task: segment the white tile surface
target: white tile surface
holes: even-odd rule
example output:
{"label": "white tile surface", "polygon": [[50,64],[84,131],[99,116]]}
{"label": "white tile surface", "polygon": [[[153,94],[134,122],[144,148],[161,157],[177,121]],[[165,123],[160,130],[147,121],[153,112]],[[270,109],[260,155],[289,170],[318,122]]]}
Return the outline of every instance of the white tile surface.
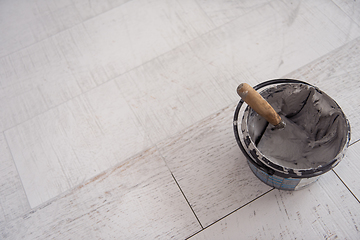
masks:
{"label": "white tile surface", "polygon": [[205,227],[240,207],[273,188],[266,185],[256,178],[249,168],[245,157],[240,150],[236,142],[233,131],[233,114],[235,107],[232,105],[194,125],[185,132],[158,144],[159,151],[177,180],[203,227]]}
{"label": "white tile surface", "polygon": [[204,11],[214,23],[216,26],[220,26],[248,13],[269,4],[269,1],[265,0],[255,0],[235,1],[231,1],[215,0],[211,1],[201,0],[197,1]]}
{"label": "white tile surface", "polygon": [[32,1],[20,0],[15,3],[10,0],[4,0],[0,2],[0,21],[2,30],[0,52],[0,58],[14,52],[30,46],[38,42],[76,25],[92,17],[94,17],[126,2],[126,0],[87,1],[83,0],[72,1],[68,0],[59,1],[53,0],[40,0]]}
{"label": "white tile surface", "polygon": [[0,225],[7,221],[9,221],[21,215],[26,211],[30,210],[30,206],[28,202],[27,197],[24,190],[21,182],[15,165],[10,152],[5,138],[1,132],[0,137]]}
{"label": "white tile surface", "polygon": [[60,50],[51,37],[28,48],[0,59],[0,81],[1,85],[0,92],[0,109],[2,117],[0,120],[0,130],[3,131],[38,115],[55,106],[80,94],[81,90],[76,80],[69,71],[68,65]]}
{"label": "white tile surface", "polygon": [[0,225],[0,238],[5,239],[137,239],[183,239],[189,234],[201,230],[200,226],[163,161],[155,149],[150,149],[145,152],[93,178],[81,185],[51,201],[4,225]]}
{"label": "white tile surface", "polygon": [[[263,81],[274,78],[278,78],[300,67],[341,46],[351,40],[359,36],[360,28],[353,24],[352,20],[333,3],[322,1],[302,1],[296,10],[290,1],[271,1],[271,3],[265,4],[246,14],[241,16],[230,22],[190,43],[190,45],[196,54],[206,65],[216,80],[220,81],[224,79],[233,79],[239,83],[247,80],[249,75],[259,81]],[[227,89],[229,96],[233,92],[234,86],[231,86],[231,80],[227,80],[223,87]],[[240,8],[244,1],[237,1]],[[236,4],[234,0],[230,4]]]}
{"label": "white tile surface", "polygon": [[[298,193],[271,192],[261,196],[270,189],[253,176],[236,144],[232,131],[232,114],[239,99],[235,90],[239,83],[247,82],[253,85],[265,80],[282,77],[297,78],[315,84],[336,100],[344,110],[352,126],[352,143],[360,138],[360,100],[358,94],[360,24],[358,20],[358,4],[351,1],[288,1],[168,0],[45,1],[5,0],[0,2],[0,134],[1,175],[0,180],[0,238],[56,238],[140,238],[183,239],[222,218],[229,219],[225,237],[237,232],[238,222],[257,223],[259,230],[247,226],[244,235],[277,238],[309,238],[311,234],[333,238],[353,238],[359,218],[357,201],[350,190],[358,197],[355,144],[335,171],[342,180],[326,177],[311,188]],[[281,220],[280,225],[266,217],[274,214]],[[154,145],[162,152],[159,157],[154,149],[143,151]],[[255,207],[262,213],[252,217]],[[248,203],[234,214],[226,215]],[[174,182],[171,172],[175,177],[179,185]],[[296,220],[298,211],[302,217]],[[128,158],[142,152],[138,157]],[[301,205],[295,198],[302,200]],[[216,226],[219,222],[204,231]]]}
{"label": "white tile surface", "polygon": [[339,6],[339,8],[343,11],[349,16],[350,16],[357,25],[360,25],[360,3],[359,1],[345,0],[332,0],[335,4]]}
{"label": "white tile surface", "polygon": [[[271,4],[266,4],[210,32],[151,61],[116,78],[116,82],[152,140],[156,142],[172,135],[178,131],[213,113],[215,109],[220,109],[239,99],[235,90],[239,83],[246,82],[253,84],[272,78],[278,78],[298,68],[343,44],[357,36],[360,36],[360,27],[344,29],[329,21],[328,15],[321,13],[322,9],[314,7],[309,2],[300,7],[290,26],[288,24],[288,17],[285,13],[291,6],[279,1],[272,1]],[[348,22],[353,21],[335,5],[331,4],[323,6],[325,13],[329,12],[341,22]]]}
{"label": "white tile surface", "polygon": [[319,181],[310,187],[299,191],[291,192],[274,190],[244,207],[199,233],[190,239],[358,239],[360,236],[360,232],[358,227],[360,223],[360,204],[351,194],[332,171],[328,173],[320,177]]}
{"label": "white tile surface", "polygon": [[[176,1],[149,1],[135,0],[114,8],[94,18],[84,21],[39,42],[34,43],[28,47],[0,58],[0,79],[2,95],[0,105],[5,118],[0,120],[0,130],[6,130],[18,124],[89,90],[174,48],[213,29],[212,23],[194,1],[181,1],[181,4]],[[30,105],[25,99],[29,98]],[[184,9],[190,12],[185,14]]]}
{"label": "white tile surface", "polygon": [[[65,56],[68,60],[74,72],[82,71],[89,72],[96,83],[100,83],[125,72],[150,60],[212,29],[213,27],[211,22],[194,1],[152,1],[139,0],[128,2],[119,7],[97,17],[83,23],[83,25],[65,32],[60,35],[70,35],[64,37],[70,40],[64,42],[58,38],[59,42],[62,47]],[[184,13],[186,8],[187,14]]]}
{"label": "white tile surface", "polygon": [[5,132],[12,153],[31,206],[34,207],[81,183],[86,180],[125,159],[148,148],[151,144],[145,135],[136,119],[114,82],[110,81],[87,93],[71,100]]}

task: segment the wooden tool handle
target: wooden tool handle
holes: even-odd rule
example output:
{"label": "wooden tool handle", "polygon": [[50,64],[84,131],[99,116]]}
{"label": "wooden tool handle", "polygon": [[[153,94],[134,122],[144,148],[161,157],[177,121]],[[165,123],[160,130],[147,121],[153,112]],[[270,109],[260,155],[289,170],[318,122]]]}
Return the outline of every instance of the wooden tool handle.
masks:
{"label": "wooden tool handle", "polygon": [[282,122],[281,118],[268,102],[254,89],[248,84],[246,83],[242,83],[237,87],[237,92],[242,99],[255,111],[260,115],[266,119],[269,123],[275,126]]}

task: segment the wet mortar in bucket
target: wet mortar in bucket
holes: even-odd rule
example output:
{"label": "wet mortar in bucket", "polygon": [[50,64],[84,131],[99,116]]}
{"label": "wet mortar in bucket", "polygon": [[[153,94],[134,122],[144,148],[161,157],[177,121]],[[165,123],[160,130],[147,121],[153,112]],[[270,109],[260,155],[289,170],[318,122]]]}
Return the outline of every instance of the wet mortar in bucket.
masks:
{"label": "wet mortar in bucket", "polygon": [[246,104],[240,101],[234,114],[234,133],[239,146],[247,158],[249,166],[253,172],[261,181],[275,188],[286,190],[297,190],[307,186],[314,182],[323,174],[335,167],[343,157],[350,141],[350,128],[349,123],[339,105],[329,96],[317,88],[305,82],[288,79],[278,79],[265,82],[254,87],[282,118],[286,124],[285,129],[276,129]]}

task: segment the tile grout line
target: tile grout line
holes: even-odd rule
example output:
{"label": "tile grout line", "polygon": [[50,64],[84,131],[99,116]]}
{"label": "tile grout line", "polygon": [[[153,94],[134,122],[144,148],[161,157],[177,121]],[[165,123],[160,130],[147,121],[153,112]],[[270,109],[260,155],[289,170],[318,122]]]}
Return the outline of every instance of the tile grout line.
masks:
{"label": "tile grout line", "polygon": [[[149,138],[152,143],[148,148],[133,155],[123,160],[124,163],[133,157],[144,152],[148,149],[155,147],[169,170],[173,178],[190,207],[195,216],[199,222],[199,223],[202,228],[203,229],[187,238],[190,238],[203,230],[204,230],[219,221],[243,207],[261,197],[274,189],[272,189],[256,198],[235,210],[214,222],[209,225],[210,226],[203,227],[191,206],[189,202],[177,181],[158,148],[157,144],[165,140],[165,139],[160,140],[159,142],[154,144],[151,140],[147,133],[145,133]],[[81,183],[75,186],[74,186],[66,191],[43,203],[35,207],[34,208],[35,209],[44,207],[41,205],[48,205],[63,194],[73,190],[79,186],[85,183]],[[202,119],[179,131],[178,133],[185,131],[192,126],[218,112],[218,111],[210,114]],[[220,110],[230,107],[235,104],[237,104],[237,100],[233,102]],[[337,174],[333,169],[333,171],[337,176],[343,183],[353,195],[354,195],[351,191]],[[10,150],[7,138],[6,137],[5,130],[3,133],[7,145]],[[119,164],[117,163],[102,172],[106,172]],[[18,172],[17,166],[16,166],[11,150],[10,152],[11,156],[17,171]],[[19,178],[26,196],[27,197],[23,184],[20,177],[19,172],[18,174]],[[359,139],[349,145],[350,146],[360,141]],[[172,137],[177,134],[175,134],[167,137],[168,139]],[[34,209],[31,206],[29,210]],[[358,200],[355,195],[354,197],[360,202],[359,199]],[[30,205],[27,198],[28,205]],[[25,215],[26,213],[28,211],[25,211]],[[78,97],[77,96],[71,99]],[[102,83],[101,85],[106,83]],[[119,86],[116,84],[118,88]],[[85,92],[92,91],[91,90]],[[53,108],[57,107],[58,106],[53,107]],[[6,129],[8,130],[12,128]],[[93,176],[96,177],[97,175]],[[92,179],[93,177],[89,178]]]}
{"label": "tile grout line", "polygon": [[236,212],[242,208],[250,204],[260,198],[267,194],[275,189],[276,188],[273,188],[260,195],[252,200],[241,206],[229,213],[220,218],[207,226],[201,230],[190,236],[185,239],[189,239],[201,232],[205,230],[218,222],[224,219],[232,214]]}
{"label": "tile grout line", "polygon": [[[177,181],[173,175],[171,170],[161,153],[161,152],[158,148],[158,144],[166,140],[167,139],[171,138],[180,133],[181,134],[188,129],[199,122],[201,122],[219,111],[215,111],[217,112],[212,113],[200,120],[177,132],[172,135],[160,140],[156,143],[154,143],[146,131],[143,133],[148,137],[150,142],[151,142],[150,146],[145,149],[140,151],[125,159],[120,162],[125,162],[138,155],[141,154],[151,148],[155,147],[159,154],[163,160],[166,166],[173,177],[181,192],[188,203],[192,211],[198,220],[200,225],[203,230],[203,227],[191,206],[188,201],[185,195],[179,185]],[[121,163],[116,163],[98,174],[93,176],[88,179],[85,179],[85,181],[74,186],[46,201],[38,205],[33,208],[31,207],[22,181],[16,165],[14,158],[7,140],[5,132],[22,124],[20,123],[12,127],[7,129],[2,132],[4,136],[6,143],[8,147],[18,175],[20,181],[25,194],[31,211],[35,209],[42,208],[44,204],[45,206],[50,204],[57,199],[62,196],[62,195],[72,191],[78,187],[84,184],[84,182],[88,181],[93,178],[105,172],[106,172],[120,164]],[[55,106],[44,112],[33,117],[23,122],[25,122],[61,105],[66,104],[67,101]],[[225,108],[231,107],[232,105],[231,103],[225,107],[219,110],[220,111]],[[82,95],[82,94],[69,99],[74,99]],[[108,81],[100,84],[100,86],[114,79]],[[119,88],[118,84],[114,81],[117,88]],[[27,214],[28,211],[25,211],[22,215]],[[86,93],[92,90],[92,89],[83,92]],[[129,106],[132,112],[134,110]],[[139,121],[138,117],[135,118]]]}
{"label": "tile grout line", "polygon": [[[70,98],[69,100],[65,100],[64,102],[60,103],[52,108],[56,107],[74,98],[92,90],[103,84],[104,84],[121,76],[138,68],[143,65],[155,60],[163,56],[176,49],[186,45],[193,41],[202,37],[214,31],[219,29],[224,26],[230,24],[230,23],[235,21],[239,18],[249,14],[256,10],[253,10],[249,12],[236,18],[229,21],[218,26],[214,25],[214,28],[203,33],[189,40],[179,44],[179,45],[175,46],[169,50],[154,57],[148,60],[143,62],[140,64],[128,69],[123,72],[118,74],[111,78],[106,81],[96,85],[95,87],[86,90],[86,91],[79,94]],[[70,27],[46,38],[39,41],[23,48],[14,52],[11,53],[4,56],[0,56],[0,60],[1,59],[17,52],[19,52],[25,49],[43,41],[52,38],[60,33],[75,27],[76,26],[82,24],[87,21],[91,19],[95,18],[116,8],[120,7],[125,4],[133,0],[130,0],[118,6],[97,15],[85,20],[80,23]],[[26,120],[22,122],[21,123],[28,121]],[[11,128],[13,127],[6,129],[7,130]],[[205,13],[207,17],[208,17],[206,13]],[[267,5],[270,3],[266,4]],[[202,9],[200,6],[199,7]],[[42,113],[38,114],[39,115]]]}
{"label": "tile grout line", "polygon": [[204,228],[195,212],[186,196],[181,187],[167,163],[164,156],[162,155],[160,150],[157,145],[158,144],[154,144],[154,146],[156,150],[160,156],[164,163],[168,169],[172,177],[180,191],[187,203],[191,210],[198,222],[202,230],[204,229]]}
{"label": "tile grout line", "polygon": [[[347,185],[341,178],[333,168],[332,170],[338,178],[344,185],[353,196],[360,204],[360,199],[358,198],[357,197],[351,190]],[[357,140],[349,145],[349,147],[360,141],[360,139]]]}
{"label": "tile grout line", "polygon": [[360,201],[356,196],[351,190],[345,183],[341,178],[336,172],[333,168],[332,170],[338,178],[344,185],[353,196],[360,204]]}
{"label": "tile grout line", "polygon": [[[335,0],[331,0],[331,1],[339,10],[340,8],[340,12],[341,11],[355,24],[359,26],[360,26],[353,18],[352,16],[351,16],[346,12],[335,2],[333,1]],[[355,1],[357,0],[353,0]]]}
{"label": "tile grout line", "polygon": [[[12,159],[12,161],[15,167],[17,174],[17,176],[21,184],[22,188],[23,191],[26,197],[26,201],[28,205],[30,210],[32,209],[31,204],[30,206],[29,198],[25,189],[23,182],[19,173],[18,167],[17,166],[12,152],[6,136],[5,132],[2,132],[3,135],[8,148]],[[20,215],[20,216],[24,214],[22,213],[18,215]],[[27,212],[27,210],[24,211]]]}
{"label": "tile grout line", "polygon": [[[93,90],[98,87],[111,81],[115,81],[116,83],[116,78],[135,70],[143,65],[155,60],[163,56],[176,49],[181,47],[214,31],[230,23],[235,21],[239,18],[246,15],[251,13],[256,10],[254,10],[247,13],[218,26],[216,26],[212,29],[206,32],[201,34],[196,37],[178,45],[167,51],[150,59],[123,72],[114,76],[106,81],[96,85],[95,87],[86,90],[77,95],[73,96],[66,100],[52,107],[21,122],[2,130],[4,132],[16,127],[36,117],[49,111],[50,110],[55,108],[64,104]],[[360,40],[360,37],[358,37],[348,42],[337,48],[317,58],[312,61],[305,64],[305,65],[301,66],[297,69],[286,74],[281,78],[286,78],[286,76],[295,72],[299,69],[311,64],[316,61],[328,54],[337,51],[341,48],[359,38]],[[40,41],[24,48],[25,49],[29,47],[45,40],[53,37],[57,35],[56,34]],[[128,2],[128,1],[114,8],[113,9],[119,7]],[[95,16],[89,19],[95,18],[103,13]],[[80,24],[77,24],[67,29],[69,29]],[[112,10],[110,10],[103,12],[105,13]],[[5,57],[14,53],[3,56]],[[82,23],[87,21],[87,20],[83,21]],[[15,52],[22,51],[19,50]],[[0,57],[0,59],[2,58],[4,57]]]}
{"label": "tile grout line", "polygon": [[[107,83],[111,81],[116,81],[117,78],[123,75],[133,71],[144,65],[153,61],[177,49],[187,45],[189,44],[189,42],[193,41],[200,38],[205,35],[235,20],[232,20],[220,26],[216,26],[212,29],[191,39],[176,46],[167,51],[156,56],[148,60],[143,62],[140,64],[128,69],[123,72],[118,74],[99,84],[96,84],[96,86],[81,92],[80,94],[73,96],[66,100],[56,105],[49,108],[44,111],[29,118],[21,122],[9,127],[5,129],[3,129],[3,132],[16,127],[44,113],[48,112],[48,111],[64,104],[93,90],[98,87]],[[24,48],[15,52],[14,53],[21,51],[36,44],[48,39],[52,38],[58,34],[58,33],[54,35],[53,35]],[[63,31],[65,31],[74,27],[75,26],[80,25],[78,24],[77,24],[67,29]],[[102,13],[98,15],[91,18],[94,18],[102,14]],[[6,57],[12,54],[14,54],[12,53],[5,56],[3,57]],[[82,24],[88,20],[88,19],[84,21],[83,20]],[[0,55],[0,59],[3,58]],[[124,4],[121,4],[119,7]],[[67,63],[67,60],[65,56],[66,61]],[[108,12],[107,10],[105,13]],[[113,9],[109,10],[110,11]]]}
{"label": "tile grout line", "polygon": [[204,228],[195,212],[192,207],[190,203],[184,193],[175,177],[171,171],[170,172],[174,180],[182,194],[190,208],[198,222],[202,229],[201,231],[205,229]]}
{"label": "tile grout line", "polygon": [[357,140],[356,140],[350,144],[349,143],[349,147],[360,141],[360,139],[359,139]]}

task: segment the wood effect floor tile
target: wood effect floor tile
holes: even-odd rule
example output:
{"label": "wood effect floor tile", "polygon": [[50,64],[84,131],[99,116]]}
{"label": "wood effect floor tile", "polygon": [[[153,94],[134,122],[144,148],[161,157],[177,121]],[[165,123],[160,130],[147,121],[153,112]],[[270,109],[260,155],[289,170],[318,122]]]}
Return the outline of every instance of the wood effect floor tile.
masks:
{"label": "wood effect floor tile", "polygon": [[257,0],[253,1],[249,0],[243,1],[231,1],[215,0],[210,2],[205,0],[198,0],[199,5],[201,6],[204,11],[214,23],[216,26],[220,26],[238,18],[267,4],[271,1],[265,0]]}
{"label": "wood effect floor tile", "polygon": [[[315,8],[309,11],[307,5],[299,7],[298,14],[291,22],[287,13],[291,6],[279,1],[274,1],[270,4],[266,4],[200,37],[134,69],[116,78],[116,82],[150,137],[155,142],[170,136],[233,102],[238,101],[239,97],[234,89],[242,82],[248,82],[254,84],[273,78],[278,78],[335,49],[356,36],[360,36],[360,28],[352,29],[343,29],[329,21],[328,15],[320,13],[320,8]],[[333,4],[324,7],[343,22],[353,21]],[[324,44],[325,39],[329,44]]]}
{"label": "wood effect floor tile", "polygon": [[285,75],[285,78],[293,78],[303,80],[316,86],[335,100],[340,106],[349,120],[351,127],[351,143],[360,139],[360,118],[359,114],[360,110],[360,97],[358,93],[360,86],[359,76],[360,72],[358,67],[360,63],[360,38],[358,38],[346,45],[297,70],[289,74]]}
{"label": "wood effect floor tile", "polygon": [[74,26],[90,18],[94,17],[126,2],[126,0],[107,0],[99,2],[95,1],[89,1],[79,0],[75,2],[70,0],[56,1],[47,1],[45,0],[31,1],[20,0],[15,3],[13,1],[5,0],[0,2],[0,18],[2,33],[0,51],[0,56],[2,57],[32,45],[36,43]]}
{"label": "wood effect floor tile", "polygon": [[11,154],[6,141],[5,137],[1,132],[0,137],[0,225],[4,224],[4,222],[9,221],[21,215],[26,211],[30,210],[30,206],[28,202],[27,197],[24,190]]}
{"label": "wood effect floor tile", "polygon": [[0,109],[2,117],[0,121],[0,128],[2,131],[10,128],[31,118],[44,112],[50,108],[54,107],[82,93],[76,78],[70,72],[66,61],[59,48],[51,38],[50,38],[21,51],[0,59],[0,80],[1,84],[0,91]]}
{"label": "wood effect floor tile", "polygon": [[66,39],[70,41],[63,41],[59,38],[59,43],[64,50],[64,54],[71,66],[74,72],[89,72],[96,83],[100,83],[119,75],[136,67],[156,57],[209,31],[214,27],[212,23],[193,0],[180,1],[155,1],[136,0],[128,2],[119,7],[97,17],[83,23],[82,25],[61,34]]}
{"label": "wood effect floor tile", "polygon": [[73,2],[74,5],[78,13],[84,21],[96,17],[96,16],[104,13],[111,10],[111,9],[116,8],[129,1],[130,0],[106,0],[101,2],[95,1],[77,1]]}
{"label": "wood effect floor tile", "polygon": [[[216,80],[234,78],[239,82],[245,81],[248,74],[258,81],[263,81],[274,78],[278,78],[297,69],[360,36],[360,28],[353,24],[352,20],[332,2],[326,1],[302,1],[297,4],[285,1],[272,1],[268,4],[262,4],[254,10],[245,14],[192,42],[190,44],[196,55],[203,61]],[[247,1],[232,2],[228,5],[238,4],[239,10]],[[229,82],[222,87],[229,90],[229,96],[233,90],[225,87],[230,86]],[[218,1],[224,8],[227,4],[223,4]],[[233,5],[230,9],[236,9]],[[252,4],[257,5],[252,0]]]}
{"label": "wood effect floor tile", "polygon": [[108,168],[149,147],[151,143],[145,135],[135,117],[114,82],[110,81],[87,93],[71,100],[29,120],[5,132],[6,137],[21,179],[32,208],[46,201],[96,175]]}
{"label": "wood effect floor tile", "polygon": [[344,0],[332,0],[340,9],[344,11],[347,15],[353,19],[356,24],[360,25],[360,4],[358,1]]}
{"label": "wood effect floor tile", "polygon": [[0,225],[0,235],[2,239],[108,239],[112,238],[121,239],[182,239],[200,230],[200,226],[175,182],[164,162],[155,149],[150,149],[106,171],[56,198],[36,208],[22,216],[5,224]]}
{"label": "wood effect floor tile", "polygon": [[[213,24],[193,0],[185,1],[150,1],[136,0],[122,5],[58,33],[20,50],[0,58],[0,113],[6,117],[0,119],[0,130],[6,130],[98,86],[121,74],[142,64],[212,29]],[[15,41],[13,45],[19,45]],[[111,6],[116,6],[115,2]],[[102,4],[98,4],[99,9]]]}
{"label": "wood effect floor tile", "polygon": [[272,188],[259,181],[251,171],[243,154],[237,144],[234,136],[232,119],[235,106],[230,106],[198,123],[192,126],[184,132],[157,145],[159,150],[171,171],[174,175],[203,227],[205,227],[247,203],[271,189]]}
{"label": "wood effect floor tile", "polygon": [[360,186],[359,182],[358,173],[360,170],[360,146],[359,142],[356,143],[350,146],[346,153],[345,157],[334,170],[344,183],[356,197],[360,202]]}
{"label": "wood effect floor tile", "polygon": [[350,193],[333,172],[328,172],[322,176],[316,183],[305,189],[299,191],[291,192],[276,190],[270,192],[199,233],[190,239],[277,239],[321,239],[325,238],[330,239],[358,239],[360,236],[360,204]]}

